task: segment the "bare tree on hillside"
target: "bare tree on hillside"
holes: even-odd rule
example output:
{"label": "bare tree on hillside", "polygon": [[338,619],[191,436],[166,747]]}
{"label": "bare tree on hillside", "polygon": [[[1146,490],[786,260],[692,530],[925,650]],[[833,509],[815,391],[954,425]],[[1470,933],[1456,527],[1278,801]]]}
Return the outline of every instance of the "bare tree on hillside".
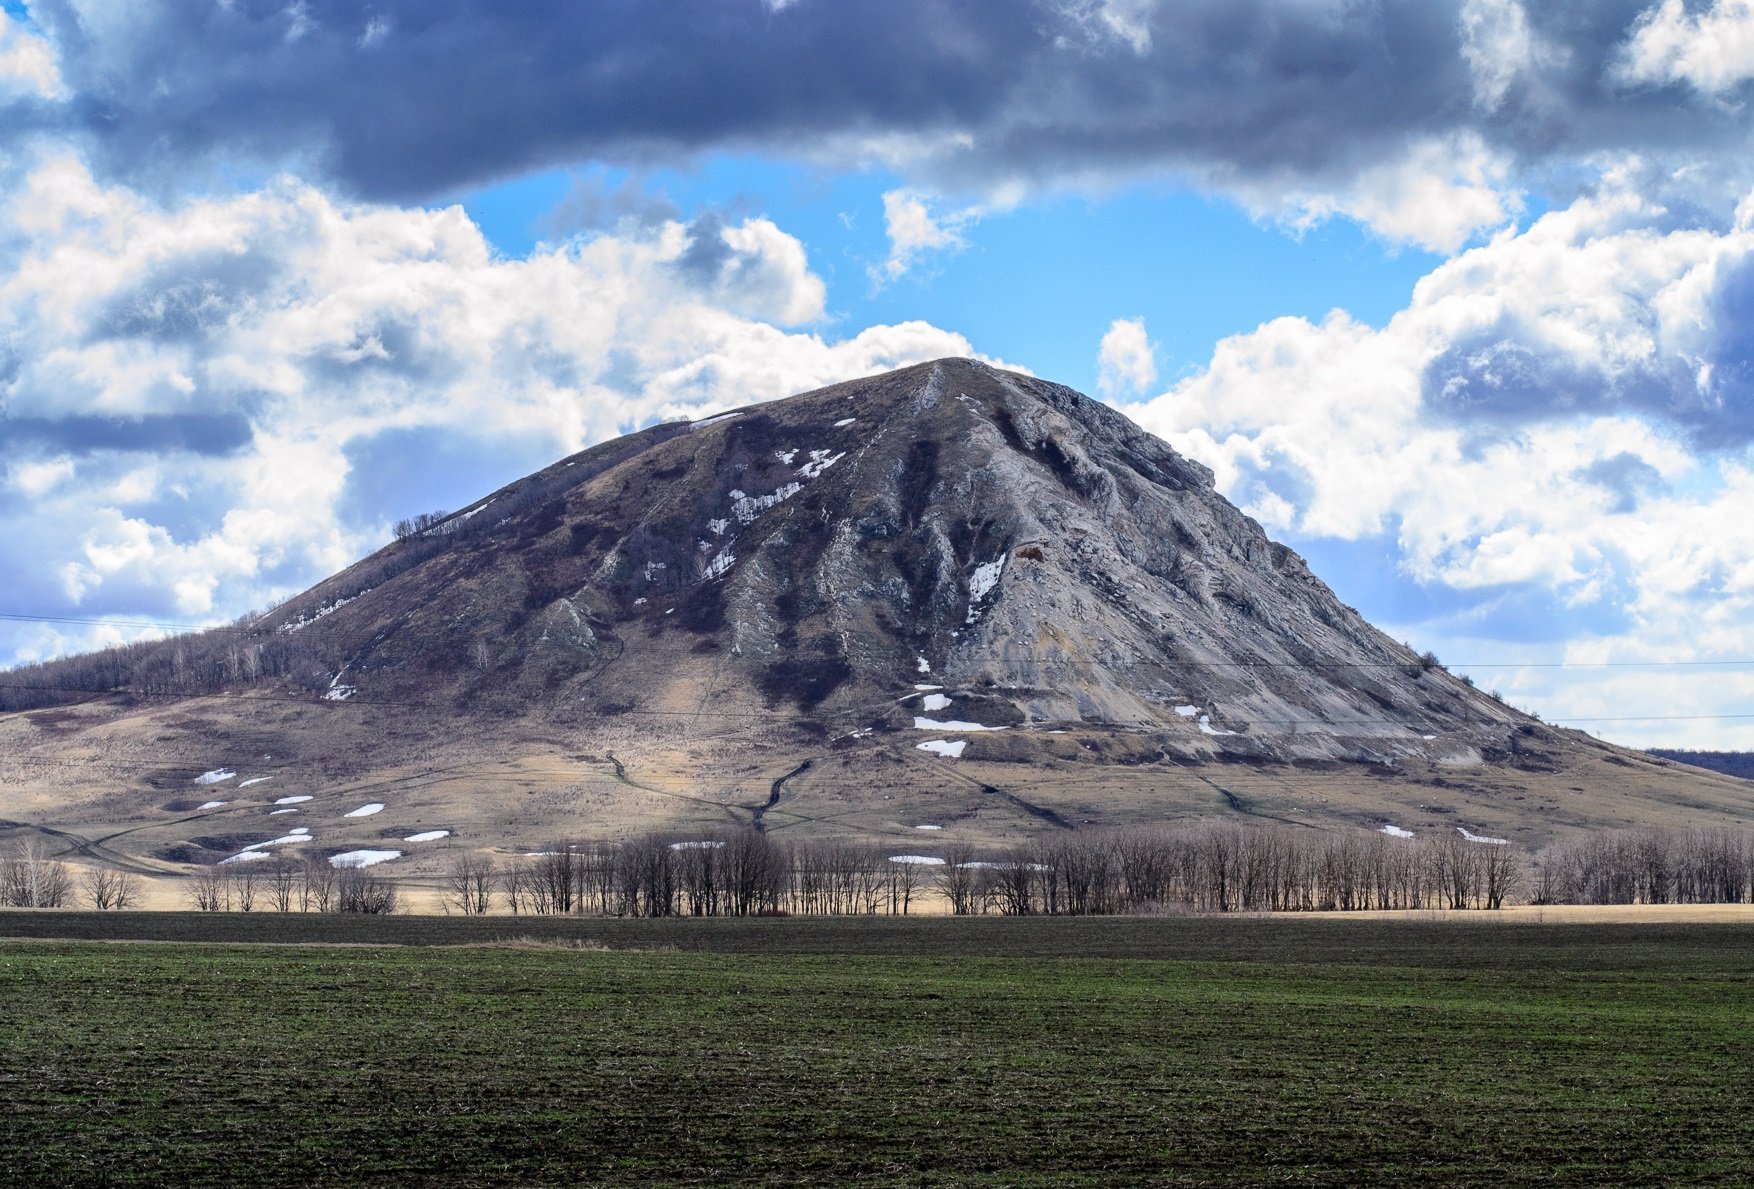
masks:
{"label": "bare tree on hillside", "polygon": [[496,869],[492,857],[462,850],[453,857],[445,876],[444,897],[447,908],[454,907],[460,912],[467,915],[485,914],[490,911],[496,883]]}
{"label": "bare tree on hillside", "polygon": [[230,887],[226,872],[217,864],[200,869],[190,876],[184,890],[191,904],[198,912],[216,912],[230,910]]}
{"label": "bare tree on hillside", "polygon": [[337,910],[335,900],[338,876],[337,870],[320,855],[305,855],[301,885],[301,903],[305,912],[314,907],[318,913],[326,913]]}
{"label": "bare tree on hillside", "polygon": [[36,837],[19,840],[4,857],[0,857],[0,904],[24,908],[63,908],[71,898],[75,881],[65,864],[51,857],[42,841]]}
{"label": "bare tree on hillside", "polygon": [[938,888],[950,904],[953,914],[964,915],[973,911],[975,906],[975,882],[976,869],[970,866],[974,861],[974,849],[966,843],[956,843],[946,848],[943,866],[936,869]]}
{"label": "bare tree on hillside", "polygon": [[128,909],[137,897],[134,878],[131,873],[106,867],[92,867],[86,869],[80,879],[80,886],[90,907],[100,911]]}
{"label": "bare tree on hillside", "polygon": [[343,913],[382,915],[394,913],[399,902],[396,884],[361,867],[348,867],[340,870],[336,882],[336,911]]}

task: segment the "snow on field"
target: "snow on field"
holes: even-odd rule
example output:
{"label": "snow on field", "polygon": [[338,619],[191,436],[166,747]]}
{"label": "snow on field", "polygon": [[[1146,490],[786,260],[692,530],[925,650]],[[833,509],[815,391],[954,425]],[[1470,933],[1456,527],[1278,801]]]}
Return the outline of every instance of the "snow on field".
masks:
{"label": "snow on field", "polygon": [[1467,841],[1478,843],[1497,845],[1508,845],[1508,840],[1506,839],[1477,835],[1458,825],[1457,829]]}
{"label": "snow on field", "polygon": [[938,711],[948,708],[951,704],[951,699],[946,695],[939,693],[929,693],[923,698],[922,705],[926,711]]}
{"label": "snow on field", "polygon": [[726,844],[721,840],[696,840],[694,841],[683,841],[670,844],[670,850],[689,850],[722,849]]}
{"label": "snow on field", "polygon": [[811,450],[810,455],[810,461],[799,468],[797,472],[807,478],[816,478],[839,461],[845,457],[845,452],[834,454],[827,450]]}
{"label": "snow on field", "polygon": [[337,854],[330,859],[331,866],[337,868],[366,867],[401,857],[402,852],[398,850],[361,849]]}
{"label": "snow on field", "polygon": [[917,749],[932,752],[946,758],[959,758],[962,754],[967,742],[963,740],[950,741],[942,740],[933,740],[920,743],[916,745]]}
{"label": "snow on field", "polygon": [[269,816],[284,814],[293,814],[301,812],[296,808],[284,808],[271,810]]}
{"label": "snow on field", "polygon": [[999,581],[1007,559],[1006,555],[1001,555],[996,561],[985,563],[977,566],[970,580],[969,593],[970,604],[965,623],[971,624],[975,623],[979,614],[978,604],[989,594]]}
{"label": "snow on field", "polygon": [[718,578],[728,571],[737,560],[729,547],[723,550],[706,565],[703,575],[703,580],[710,580]]}
{"label": "snow on field", "polygon": [[337,701],[345,701],[357,693],[357,688],[351,685],[337,684],[326,691],[322,696],[324,700]]}
{"label": "snow on field", "polygon": [[274,805],[287,805],[308,802],[314,798],[310,795],[292,795],[284,797],[278,798],[274,801]]}
{"label": "snow on field", "polygon": [[916,824],[913,828],[917,830],[938,831],[943,829],[942,825],[934,824]]}
{"label": "snow on field", "polygon": [[791,482],[781,486],[772,495],[750,496],[736,489],[728,493],[734,501],[731,508],[732,516],[742,525],[749,525],[763,512],[782,503],[804,489],[801,483]]}
{"label": "snow on field", "polygon": [[236,776],[235,771],[223,768],[217,768],[193,778],[193,783],[205,786],[223,782],[232,779]]}
{"label": "snow on field", "polygon": [[931,664],[925,656],[917,656],[917,671],[922,674],[930,674],[932,670]]}
{"label": "snow on field", "polygon": [[268,852],[255,849],[247,849],[224,859],[220,860],[221,865],[265,859],[274,857]]}
{"label": "snow on field", "polygon": [[222,800],[212,800],[204,803],[197,807],[198,810],[205,810],[218,808],[229,804],[230,802]]}
{"label": "snow on field", "polygon": [[344,816],[350,818],[359,818],[371,816],[382,811],[386,806],[382,803],[374,803],[367,804],[345,814]]}
{"label": "snow on field", "polygon": [[834,423],[834,428],[842,428],[853,424],[858,419],[855,417],[848,417],[839,420]]}
{"label": "snow on field", "polygon": [[294,832],[264,843],[254,844],[258,847],[284,845],[307,842],[312,841],[312,836],[305,832]]}
{"label": "snow on field", "polygon": [[916,855],[896,855],[888,857],[890,862],[907,864],[940,866],[945,864],[945,860],[939,857]]}
{"label": "snow on field", "polygon": [[263,777],[250,778],[239,783],[237,787],[242,788],[248,787],[271,780],[272,777],[265,776]]}
{"label": "snow on field", "polygon": [[[367,593],[369,589],[350,597],[337,599],[318,608],[314,614],[307,615],[302,613],[297,619],[281,625],[279,629],[282,632],[293,632],[299,630],[310,623],[329,615]],[[466,515],[458,519],[467,519]]]}
{"label": "snow on field", "polygon": [[952,732],[1002,731],[1008,728],[1001,726],[988,726],[976,723],[957,721],[939,721],[924,717],[915,716],[913,729]]}
{"label": "snow on field", "polygon": [[449,836],[451,832],[447,829],[440,829],[421,832],[403,839],[407,842],[423,842],[434,841]]}
{"label": "snow on field", "polygon": [[1391,824],[1384,824],[1381,828],[1379,832],[1385,835],[1398,838],[1412,838],[1416,835],[1413,832]]}

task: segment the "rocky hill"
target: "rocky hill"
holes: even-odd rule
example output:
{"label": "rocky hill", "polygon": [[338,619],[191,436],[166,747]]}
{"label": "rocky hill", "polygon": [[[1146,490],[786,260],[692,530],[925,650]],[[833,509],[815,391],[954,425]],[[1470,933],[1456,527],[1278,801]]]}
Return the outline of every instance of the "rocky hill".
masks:
{"label": "rocky hill", "polygon": [[[963,360],[943,360],[689,423],[662,424],[578,454],[420,528],[286,604],[227,630],[10,673],[5,693],[17,713],[0,720],[0,817],[122,830],[100,845],[154,862],[208,859],[239,841],[206,818],[262,810],[265,792],[388,804],[392,826],[338,822],[337,844],[445,828],[480,844],[533,845],[546,837],[737,821],[772,828],[910,836],[917,827],[961,828],[978,837],[1216,813],[1312,824],[1480,829],[1538,838],[1586,825],[1745,820],[1753,800],[1728,781],[1539,725],[1377,631],[1213,488],[1211,474],[1113,410],[1064,387]],[[240,797],[200,796],[194,779],[217,770]]]}

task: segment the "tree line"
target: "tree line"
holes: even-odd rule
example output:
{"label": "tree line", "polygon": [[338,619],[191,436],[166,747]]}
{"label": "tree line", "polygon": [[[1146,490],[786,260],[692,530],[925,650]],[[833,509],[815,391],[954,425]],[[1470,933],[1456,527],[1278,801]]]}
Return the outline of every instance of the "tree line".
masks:
{"label": "tree line", "polygon": [[1730,828],[1675,830],[1655,828],[1588,835],[1549,847],[1536,858],[1531,901],[1537,904],[1675,904],[1736,903],[1754,900],[1754,832]]}
{"label": "tree line", "polygon": [[[788,840],[745,829],[686,839],[655,833],[620,841],[566,841],[514,858],[457,850],[440,877],[444,907],[451,912],[655,917],[908,914],[932,896],[956,914],[1079,915],[1398,909],[1495,909],[1521,898],[1532,904],[1666,904],[1754,902],[1754,832],[1734,828],[1618,831],[1574,838],[1527,857],[1516,849],[1440,832],[1411,840],[1373,833],[1225,824],[1057,835],[990,853],[956,842],[929,856],[896,856],[893,846],[826,840]],[[335,868],[319,856],[277,855],[270,859],[198,868],[183,885],[187,903],[198,911],[392,913],[402,906],[397,881],[363,868]],[[125,909],[139,906],[140,882],[130,873],[102,867],[71,868],[34,837],[0,851],[0,907]]]}
{"label": "tree line", "polygon": [[1522,885],[1524,866],[1514,847],[1471,842],[1458,834],[1408,840],[1361,832],[1334,833],[1282,827],[1211,825],[1180,829],[1089,831],[1047,838],[982,857],[971,845],[953,843],[927,863],[869,844],[807,840],[787,841],[749,830],[685,840],[654,834],[619,842],[563,841],[531,855],[501,860],[475,852],[459,852],[445,874],[444,897],[450,911],[631,916],[862,915],[909,913],[924,894],[937,894],[955,914],[1094,915],[1180,911],[1229,912],[1501,907]]}

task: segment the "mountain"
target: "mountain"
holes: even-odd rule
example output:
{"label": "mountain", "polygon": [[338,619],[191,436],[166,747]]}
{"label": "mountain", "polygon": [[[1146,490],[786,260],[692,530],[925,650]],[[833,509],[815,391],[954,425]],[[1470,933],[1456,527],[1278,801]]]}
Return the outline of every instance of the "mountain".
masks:
{"label": "mountain", "polygon": [[[1209,816],[1261,817],[1325,827],[1476,830],[1533,842],[1586,826],[1747,821],[1754,801],[1739,783],[1539,724],[1378,631],[1214,489],[1211,473],[1111,409],[1065,387],[965,360],[942,360],[692,422],[659,425],[577,454],[447,516],[420,518],[394,543],[277,608],[228,629],[10,673],[0,743],[15,768],[0,792],[0,817],[62,829],[147,865],[216,857],[262,826],[267,803],[289,794],[335,845],[365,845],[444,828],[476,845],[535,846],[552,837],[752,822],[769,829],[995,841],[1043,830]],[[355,802],[387,809],[349,820]]]}

